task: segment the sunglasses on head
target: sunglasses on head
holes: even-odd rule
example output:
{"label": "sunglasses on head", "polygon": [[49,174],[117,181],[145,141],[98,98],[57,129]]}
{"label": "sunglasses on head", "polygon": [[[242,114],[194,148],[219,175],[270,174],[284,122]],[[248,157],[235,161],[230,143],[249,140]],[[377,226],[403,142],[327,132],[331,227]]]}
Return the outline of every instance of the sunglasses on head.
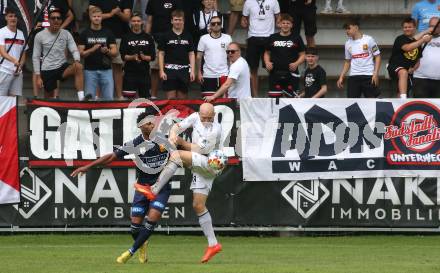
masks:
{"label": "sunglasses on head", "polygon": [[233,54],[237,52],[239,50],[226,50],[226,53],[229,54]]}
{"label": "sunglasses on head", "polygon": [[61,20],[63,19],[59,16],[54,16],[49,18],[51,20]]}
{"label": "sunglasses on head", "polygon": [[216,26],[214,25],[220,26],[221,24],[221,22],[211,22],[210,25],[212,26]]}

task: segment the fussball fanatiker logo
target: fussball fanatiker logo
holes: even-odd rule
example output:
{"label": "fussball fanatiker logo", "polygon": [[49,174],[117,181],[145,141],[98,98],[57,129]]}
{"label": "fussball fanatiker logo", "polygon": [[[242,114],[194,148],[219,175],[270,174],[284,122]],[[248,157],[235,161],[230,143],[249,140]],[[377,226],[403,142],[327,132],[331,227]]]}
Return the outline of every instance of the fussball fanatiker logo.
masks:
{"label": "fussball fanatiker logo", "polygon": [[384,136],[385,140],[391,141],[393,150],[388,152],[387,157],[388,164],[399,165],[440,165],[440,129],[439,125],[440,119],[440,111],[436,106],[427,102],[415,101],[403,105],[396,111],[390,125],[385,127],[386,131]]}

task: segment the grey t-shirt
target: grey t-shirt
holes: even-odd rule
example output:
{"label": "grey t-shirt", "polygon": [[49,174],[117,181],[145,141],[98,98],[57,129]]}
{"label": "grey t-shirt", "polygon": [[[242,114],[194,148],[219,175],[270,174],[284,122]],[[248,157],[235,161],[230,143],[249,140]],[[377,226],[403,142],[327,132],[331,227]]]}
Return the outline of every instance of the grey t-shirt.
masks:
{"label": "grey t-shirt", "polygon": [[[47,28],[37,34],[35,38],[34,44],[33,55],[33,65],[35,74],[40,74],[40,70],[46,71],[49,70],[53,70],[61,67],[65,63],[67,62],[65,51],[66,47],[70,51],[75,61],[80,61],[80,56],[79,51],[71,34],[67,30],[61,29],[59,35],[56,33],[51,33]],[[43,58],[40,61],[40,56]]]}

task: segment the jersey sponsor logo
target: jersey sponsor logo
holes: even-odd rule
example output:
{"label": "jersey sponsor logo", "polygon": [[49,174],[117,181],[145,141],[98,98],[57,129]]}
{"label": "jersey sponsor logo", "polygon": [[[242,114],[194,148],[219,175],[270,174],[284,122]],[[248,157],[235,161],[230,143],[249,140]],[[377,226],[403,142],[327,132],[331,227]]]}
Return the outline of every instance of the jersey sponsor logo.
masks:
{"label": "jersey sponsor logo", "polygon": [[419,48],[416,48],[412,50],[407,52],[403,52],[405,53],[403,54],[405,58],[409,60],[413,60],[413,61],[417,59],[419,55]]}
{"label": "jersey sponsor logo", "polygon": [[289,40],[287,41],[274,41],[273,43],[273,47],[285,47],[289,48],[293,47],[297,47],[297,46],[293,41]]}
{"label": "jersey sponsor logo", "polygon": [[313,180],[309,182],[301,182],[293,181],[286,186],[282,191],[282,195],[289,203],[302,217],[306,219],[310,217],[329,196],[330,194],[329,190],[321,183],[317,180]]}
{"label": "jersey sponsor logo", "polygon": [[356,54],[352,55],[352,58],[355,59],[368,58],[370,54],[368,53],[370,52],[366,52],[364,53]]}

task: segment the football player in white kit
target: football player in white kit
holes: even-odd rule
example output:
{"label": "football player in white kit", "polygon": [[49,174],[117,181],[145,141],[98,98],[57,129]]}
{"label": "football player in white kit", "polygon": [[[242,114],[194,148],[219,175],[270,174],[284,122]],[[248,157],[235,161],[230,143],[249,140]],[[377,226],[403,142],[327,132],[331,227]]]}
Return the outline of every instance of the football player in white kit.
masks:
{"label": "football player in white kit", "polygon": [[[156,183],[150,187],[145,185],[143,192],[148,199],[153,200],[162,187],[167,184],[176,171],[181,166],[192,169],[193,176],[190,189],[193,191],[193,208],[199,219],[199,223],[208,241],[208,246],[201,260],[202,263],[206,263],[210,259],[216,254],[221,251],[222,247],[217,241],[212,224],[212,220],[209,212],[205,205],[214,180],[219,173],[209,166],[207,155],[214,150],[220,148],[221,134],[222,131],[220,123],[214,122],[215,113],[213,104],[207,103],[203,103],[200,107],[199,112],[194,113],[172,127],[169,136],[169,142],[177,147],[180,146],[182,150],[177,150],[171,153],[170,159],[162,171]],[[193,127],[192,138],[192,143],[184,140],[178,135],[190,127]]]}

